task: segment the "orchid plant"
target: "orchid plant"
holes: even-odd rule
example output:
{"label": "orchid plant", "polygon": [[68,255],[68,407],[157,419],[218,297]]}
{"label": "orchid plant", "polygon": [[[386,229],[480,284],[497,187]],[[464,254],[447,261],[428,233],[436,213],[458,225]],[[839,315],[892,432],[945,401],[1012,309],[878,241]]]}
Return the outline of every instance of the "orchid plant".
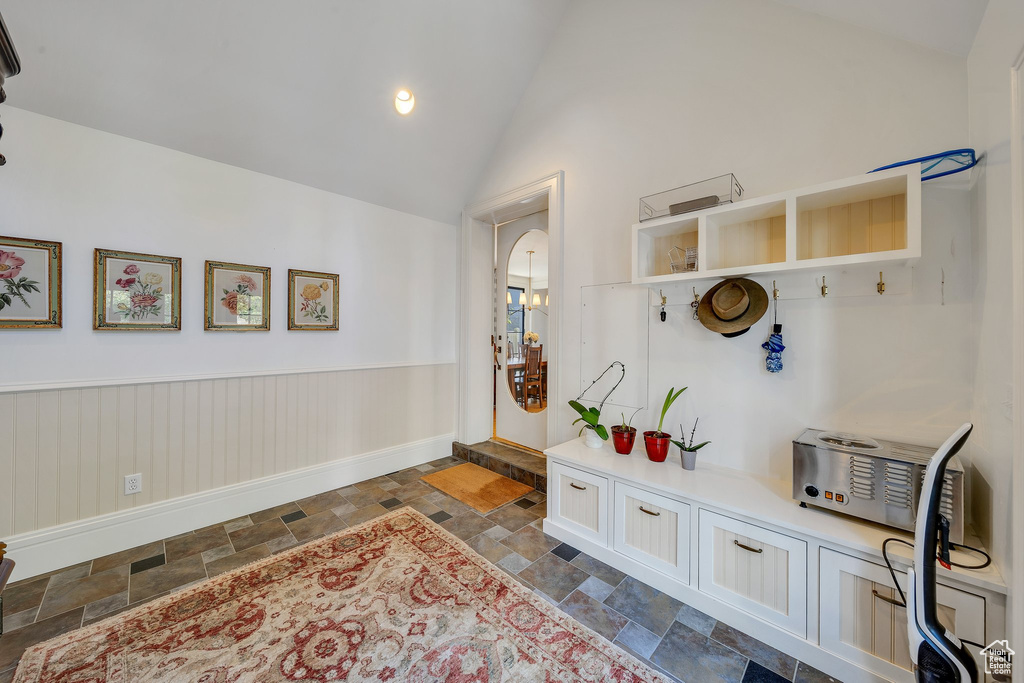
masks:
{"label": "orchid plant", "polygon": [[625,412],[621,413],[622,418],[622,422],[617,428],[621,431],[629,431],[632,429],[631,424],[632,420],[635,416],[642,408],[637,408],[632,414],[628,420],[627,419],[624,413]]}
{"label": "orchid plant", "polygon": [[689,441],[687,442],[683,428],[683,427],[680,423],[681,441],[672,440],[672,443],[677,446],[683,451],[690,452],[695,452],[712,442],[707,441],[694,445],[694,438],[699,418],[696,418]]}
{"label": "orchid plant", "polygon": [[[572,424],[584,423],[578,434],[583,435],[583,429],[593,429],[602,440],[607,441],[609,437],[609,433],[606,427],[600,423],[601,412],[606,401],[623,380],[625,373],[625,365],[618,361],[614,361],[575,400],[569,401],[569,405],[580,415]],[[588,390],[592,387],[609,371],[617,365],[621,371],[620,378],[604,397],[597,408],[593,406],[588,408],[579,402]]]}

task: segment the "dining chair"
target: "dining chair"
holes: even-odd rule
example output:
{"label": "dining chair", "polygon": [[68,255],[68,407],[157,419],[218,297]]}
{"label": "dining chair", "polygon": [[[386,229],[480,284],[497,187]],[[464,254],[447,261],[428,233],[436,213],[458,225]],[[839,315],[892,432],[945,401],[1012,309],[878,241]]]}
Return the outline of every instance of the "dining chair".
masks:
{"label": "dining chair", "polygon": [[542,354],[543,344],[527,348],[526,353],[526,366],[524,379],[525,391],[525,400],[528,405],[531,394],[531,389],[535,389],[537,398],[542,408],[544,407],[544,394],[542,384]]}
{"label": "dining chair", "polygon": [[506,345],[506,364],[509,389],[516,403],[525,408],[525,397],[523,384],[523,380],[525,368],[522,364],[522,359],[519,355],[520,345],[509,341]]}

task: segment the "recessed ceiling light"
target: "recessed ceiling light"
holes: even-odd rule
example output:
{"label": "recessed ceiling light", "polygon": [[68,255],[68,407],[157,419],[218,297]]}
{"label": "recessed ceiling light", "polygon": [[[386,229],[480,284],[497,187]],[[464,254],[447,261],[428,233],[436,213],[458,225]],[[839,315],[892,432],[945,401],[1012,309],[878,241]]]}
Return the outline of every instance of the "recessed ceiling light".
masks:
{"label": "recessed ceiling light", "polygon": [[394,102],[395,107],[399,114],[406,115],[412,111],[415,105],[415,98],[410,90],[405,89],[397,91]]}

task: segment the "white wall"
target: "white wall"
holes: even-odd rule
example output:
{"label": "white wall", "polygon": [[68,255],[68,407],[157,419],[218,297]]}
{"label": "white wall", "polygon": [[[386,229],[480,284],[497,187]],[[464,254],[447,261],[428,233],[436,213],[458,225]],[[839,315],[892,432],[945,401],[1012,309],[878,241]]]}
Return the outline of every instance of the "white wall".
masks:
{"label": "white wall", "polygon": [[[4,107],[6,166],[0,179],[0,234],[63,241],[63,330],[0,331],[0,538],[22,537],[42,529],[268,477],[453,434],[455,416],[455,227],[20,110]],[[182,332],[94,332],[91,328],[93,250],[96,246],[182,257]],[[272,267],[272,330],[242,334],[202,332],[204,259],[235,261]],[[288,267],[341,273],[340,332],[311,334],[286,331]],[[123,496],[123,475],[143,472],[143,493]],[[442,447],[430,459],[448,455]],[[125,548],[139,539],[124,538]]]}
{"label": "white wall", "polygon": [[970,121],[970,144],[986,157],[979,166],[971,193],[974,267],[972,290],[975,305],[970,323],[976,334],[972,358],[975,381],[972,416],[976,426],[973,442],[973,483],[975,523],[989,540],[989,546],[1006,578],[1010,575],[1011,542],[1020,542],[1020,529],[1013,539],[1010,471],[1013,464],[1012,385],[1012,307],[1014,295],[1012,277],[1010,138],[1011,134],[1011,68],[1024,46],[1024,5],[1014,0],[990,0],[968,60]]}
{"label": "white wall", "polygon": [[[225,374],[308,368],[320,369],[375,364],[455,362],[455,227],[282,180],[5,106],[3,111],[5,167],[0,182],[0,234],[60,240],[64,246],[64,326],[62,330],[4,332],[0,339],[5,357],[18,362],[4,364],[0,387],[24,384]],[[182,257],[182,332],[97,333],[92,330],[92,253],[98,247]],[[204,272],[206,258],[272,267],[271,332],[242,335],[202,331]],[[288,268],[341,273],[340,332],[310,334],[286,331]]]}
{"label": "white wall", "polygon": [[[565,172],[565,347],[570,358],[580,347],[580,286],[629,280],[630,225],[636,221],[639,196],[732,171],[752,196],[850,176],[890,162],[964,145],[967,131],[966,66],[963,60],[771,3],[737,0],[615,2],[607,0],[572,3],[475,196],[489,197],[562,168]],[[785,302],[782,315],[788,347],[781,376],[767,376],[760,345],[768,331],[767,319],[745,337],[727,341],[700,328],[680,309],[665,323],[651,321],[650,408],[633,422],[643,429],[656,425],[660,402],[670,385],[691,387],[667,418],[669,425],[701,415],[700,438],[715,442],[700,454],[706,460],[780,477],[789,477],[792,439],[807,425],[938,442],[971,414],[969,213],[966,191],[925,189],[924,248],[912,295]],[[576,396],[580,391],[579,364],[567,361],[557,372],[563,395]],[[571,411],[562,406],[562,438],[570,438]],[[945,270],[944,306],[940,285]]]}

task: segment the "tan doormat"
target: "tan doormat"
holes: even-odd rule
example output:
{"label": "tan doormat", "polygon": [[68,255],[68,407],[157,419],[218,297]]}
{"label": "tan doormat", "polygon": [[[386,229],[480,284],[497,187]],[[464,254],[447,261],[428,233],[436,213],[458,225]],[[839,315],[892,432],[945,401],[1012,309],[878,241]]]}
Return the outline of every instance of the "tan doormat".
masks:
{"label": "tan doormat", "polygon": [[486,513],[531,492],[533,488],[471,463],[467,463],[420,477],[423,481],[481,512]]}

